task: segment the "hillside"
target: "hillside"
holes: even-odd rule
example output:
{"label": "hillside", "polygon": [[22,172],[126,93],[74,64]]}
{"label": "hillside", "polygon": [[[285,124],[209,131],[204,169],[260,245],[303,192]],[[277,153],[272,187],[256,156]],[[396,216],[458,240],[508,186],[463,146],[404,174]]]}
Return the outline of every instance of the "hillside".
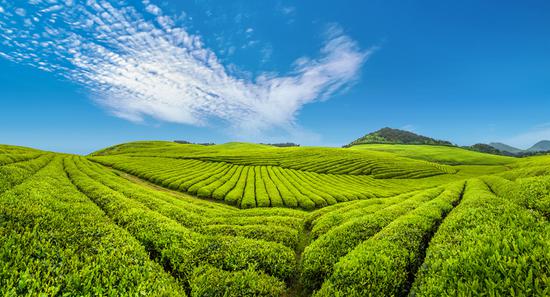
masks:
{"label": "hillside", "polygon": [[132,174],[156,184],[174,190],[184,192],[204,198],[211,198],[244,208],[276,206],[298,207],[304,209],[312,209],[350,200],[354,197],[386,197],[409,190],[425,188],[436,185],[439,179],[429,179],[422,183],[414,183],[402,180],[452,175],[457,171],[449,166],[399,156],[383,152],[366,152],[344,149],[313,147],[290,147],[286,148],[242,143],[232,143],[209,146],[186,145],[163,142],[138,142],[124,144],[93,153],[90,159],[101,164]]}
{"label": "hillside", "polygon": [[452,146],[452,143],[447,141],[439,140],[420,135],[407,131],[396,129],[386,127],[374,132],[368,134],[362,137],[351,142],[347,147],[362,144],[406,144],[429,145],[435,145]]}
{"label": "hillside", "polygon": [[411,296],[488,295],[547,296],[550,285],[550,228],[547,220],[550,213],[550,156],[539,156],[520,159],[487,154],[447,146],[368,144],[350,148],[294,147],[283,148],[245,143],[232,143],[208,146],[152,141],[116,145],[85,157],[0,145],[0,212],[1,248],[0,296],[66,295],[71,296],[119,295],[142,296]]}
{"label": "hillside", "polygon": [[409,158],[405,158],[382,152],[372,152],[366,153],[346,149],[315,147],[275,147],[267,145],[244,143],[230,143],[208,146],[175,144],[168,142],[136,142],[118,145],[91,154],[92,159],[99,162],[120,163],[115,161],[109,162],[118,158],[162,158],[180,160],[198,160],[209,164],[220,163],[238,165],[274,166],[286,169],[300,170],[314,173],[329,174],[341,174],[364,175],[376,178],[401,178],[409,176],[424,177],[453,172],[452,168],[419,161]]}
{"label": "hillside", "polygon": [[506,165],[517,161],[517,159],[515,158],[484,153],[479,152],[457,147],[425,145],[409,145],[387,144],[364,144],[362,145],[357,145],[349,148],[353,150],[388,152],[403,157],[428,161],[436,163],[451,165]]}
{"label": "hillside", "polygon": [[529,152],[541,152],[550,151],[550,141],[546,140],[541,140],[543,141],[540,141],[528,149],[526,150]]}

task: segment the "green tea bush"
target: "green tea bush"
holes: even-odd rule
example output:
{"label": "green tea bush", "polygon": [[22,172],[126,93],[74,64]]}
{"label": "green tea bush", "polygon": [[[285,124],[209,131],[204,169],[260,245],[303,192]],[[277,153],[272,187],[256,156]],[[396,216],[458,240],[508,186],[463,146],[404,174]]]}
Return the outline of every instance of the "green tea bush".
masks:
{"label": "green tea bush", "polygon": [[550,176],[538,176],[540,177],[521,178],[517,180],[517,190],[514,194],[516,195],[515,200],[522,206],[539,211],[548,218],[550,218]]}
{"label": "green tea bush", "polygon": [[[203,198],[208,198],[213,197],[213,193],[216,189],[220,188],[232,178],[237,173],[238,166],[231,166],[228,172],[225,172],[219,176],[216,177],[206,185],[199,188],[197,192],[197,196]],[[223,195],[222,198],[216,198],[222,200],[223,200]]]}
{"label": "green tea bush", "polygon": [[249,173],[250,167],[243,167],[243,168],[240,175],[238,180],[234,187],[228,193],[225,198],[225,199],[228,203],[238,205],[242,198],[244,193],[247,180],[247,176]]}
{"label": "green tea bush", "polygon": [[232,272],[225,271],[208,265],[196,267],[190,279],[191,293],[190,295],[194,297],[214,297],[251,296],[262,296],[269,297],[284,296],[286,288],[284,282],[269,276],[250,269]]}
{"label": "green tea bush", "polygon": [[0,196],[0,296],[105,296],[126,295],[185,296],[185,292],[175,280],[156,263],[150,260],[146,251],[130,234],[112,223],[98,207],[72,185],[63,169],[62,157],[57,157],[20,184]]}
{"label": "green tea bush", "polygon": [[[329,232],[321,236],[307,247],[304,252],[302,262],[302,280],[306,288],[310,290],[318,289],[326,278],[332,274],[335,265],[343,257],[362,243],[400,217],[421,206],[441,194],[442,189],[433,189],[433,190],[422,192],[413,197],[396,204],[381,209],[375,210],[372,214],[368,214],[351,220],[335,228]],[[361,262],[357,262],[359,266]]]}
{"label": "green tea bush", "polygon": [[219,180],[225,176],[230,172],[232,166],[230,165],[226,165],[228,166],[225,166],[219,171],[215,173],[205,175],[203,180],[199,180],[194,183],[188,188],[186,192],[193,195],[197,195],[197,193],[199,189]]}
{"label": "green tea bush", "polygon": [[267,170],[271,179],[273,180],[274,185],[276,185],[277,189],[280,194],[282,200],[286,206],[291,207],[298,207],[298,200],[285,184],[282,179],[279,178],[278,174],[274,169],[273,167],[269,166]]}
{"label": "green tea bush", "polygon": [[[274,182],[271,178],[267,168],[266,166],[262,166],[260,172],[265,186],[267,197],[269,198],[270,202],[270,206],[275,207],[280,207],[285,205],[281,196],[280,192]],[[291,207],[296,205],[287,205]]]}
{"label": "green tea bush", "polygon": [[[339,260],[334,267],[334,272],[315,296],[363,296],[367,295],[380,296],[402,296],[408,294],[409,281],[423,261],[423,254],[431,237],[438,225],[446,215],[460,201],[463,187],[462,182],[449,186],[436,198],[422,204],[407,214],[396,219],[373,236],[356,247],[348,254]],[[413,201],[413,197],[405,202]]]}
{"label": "green tea bush", "polygon": [[502,198],[495,196],[482,181],[475,179],[469,181],[462,202],[449,215],[441,225],[431,242],[426,254],[425,262],[419,270],[411,291],[416,296],[548,296],[550,292],[550,271],[547,266],[550,261],[550,225],[537,214]]}
{"label": "green tea bush", "polygon": [[266,167],[256,166],[254,167],[255,177],[255,195],[258,207],[269,207],[270,205],[270,201],[269,196],[266,189],[265,182],[265,181],[270,178],[267,176],[263,176],[262,171],[261,169]]}
{"label": "green tea bush", "polygon": [[246,182],[244,193],[242,199],[239,204],[241,208],[252,208],[256,206],[255,182],[255,176],[254,167],[249,167]]}
{"label": "green tea bush", "polygon": [[164,267],[168,267],[174,273],[186,281],[192,269],[202,263],[208,263],[225,270],[240,270],[253,267],[282,279],[288,279],[295,268],[294,252],[286,247],[279,244],[236,237],[203,236],[184,227],[174,221],[151,210],[136,201],[129,199],[120,193],[113,191],[105,186],[98,183],[80,171],[76,166],[73,160],[65,159],[65,165],[70,178],[80,190],[86,194],[112,218],[116,224],[124,228],[144,245]]}
{"label": "green tea bush", "polygon": [[[213,191],[212,196],[214,198],[218,200],[224,200],[225,197],[228,196],[228,193],[235,188],[241,176],[245,171],[246,167],[240,166],[236,166],[236,169],[229,179],[218,188]],[[226,199],[229,200],[234,200],[232,199]],[[235,201],[239,199],[235,199],[234,201]]]}

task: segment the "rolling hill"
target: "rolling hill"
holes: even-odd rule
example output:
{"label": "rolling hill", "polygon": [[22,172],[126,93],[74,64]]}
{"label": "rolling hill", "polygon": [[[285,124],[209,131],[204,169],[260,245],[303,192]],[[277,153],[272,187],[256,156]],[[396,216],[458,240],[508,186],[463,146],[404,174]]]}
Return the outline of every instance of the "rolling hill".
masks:
{"label": "rolling hill", "polygon": [[352,146],[349,150],[371,151],[375,151],[392,153],[401,157],[423,160],[441,164],[454,165],[503,165],[515,162],[518,159],[510,157],[494,155],[465,149],[464,148],[447,146],[419,145],[381,144],[364,144]]}
{"label": "rolling hill", "polygon": [[119,144],[85,156],[62,154],[11,146],[0,146],[0,294],[6,296],[68,295],[159,296],[447,296],[489,295],[546,296],[550,293],[550,224],[550,158],[546,156],[515,158],[486,154],[449,146],[398,144],[360,144],[349,148],[289,147],[236,143],[209,146],[156,141]]}
{"label": "rolling hill", "polygon": [[368,134],[351,142],[347,147],[362,144],[405,144],[428,145],[435,145],[452,146],[453,144],[448,141],[438,140],[424,136],[416,134],[412,132],[396,129],[386,127],[374,132]]}

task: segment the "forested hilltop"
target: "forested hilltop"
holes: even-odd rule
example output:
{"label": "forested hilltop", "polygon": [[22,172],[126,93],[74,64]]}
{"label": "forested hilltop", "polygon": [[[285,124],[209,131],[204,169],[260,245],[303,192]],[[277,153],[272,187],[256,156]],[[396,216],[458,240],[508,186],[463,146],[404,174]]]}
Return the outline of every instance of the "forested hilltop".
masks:
{"label": "forested hilltop", "polygon": [[453,145],[450,141],[439,140],[424,136],[416,134],[415,133],[403,130],[390,128],[386,127],[374,132],[368,134],[353,141],[344,147],[362,144],[415,144],[436,145],[451,146]]}

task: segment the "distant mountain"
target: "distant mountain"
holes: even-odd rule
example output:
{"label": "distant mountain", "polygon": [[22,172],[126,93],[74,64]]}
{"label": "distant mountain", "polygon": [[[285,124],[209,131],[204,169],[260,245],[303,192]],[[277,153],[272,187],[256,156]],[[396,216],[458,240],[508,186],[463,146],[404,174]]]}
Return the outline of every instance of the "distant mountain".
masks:
{"label": "distant mountain", "polygon": [[496,148],[491,145],[480,143],[471,146],[467,146],[463,147],[463,148],[474,151],[491,154],[500,155],[504,155],[508,153],[500,150]]}
{"label": "distant mountain", "polygon": [[368,134],[350,143],[345,147],[362,144],[414,144],[421,145],[419,144],[431,145],[454,146],[451,142],[447,141],[439,140],[420,135],[407,131],[396,129],[386,127],[377,131]]}
{"label": "distant mountain", "polygon": [[504,152],[508,152],[513,154],[517,154],[523,152],[523,150],[521,149],[516,148],[503,143],[493,142],[494,143],[489,143],[490,146],[500,151]]}
{"label": "distant mountain", "polygon": [[541,141],[540,141],[527,150],[527,151],[531,152],[535,152],[550,151],[550,141],[548,140],[543,140]]}

